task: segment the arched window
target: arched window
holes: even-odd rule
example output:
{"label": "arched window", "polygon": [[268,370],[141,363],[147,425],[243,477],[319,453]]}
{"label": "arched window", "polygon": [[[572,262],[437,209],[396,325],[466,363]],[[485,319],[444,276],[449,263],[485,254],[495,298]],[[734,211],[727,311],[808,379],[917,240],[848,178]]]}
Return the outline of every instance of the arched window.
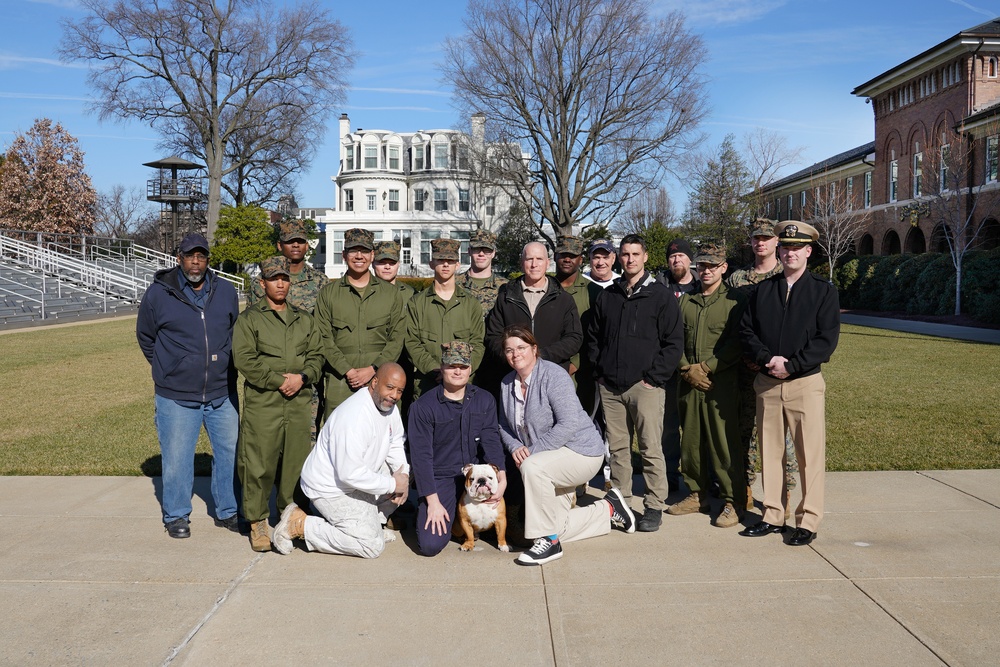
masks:
{"label": "arched window", "polygon": [[1000,222],[991,218],[983,222],[978,237],[978,248],[985,250],[991,250],[1000,247]]}
{"label": "arched window", "polygon": [[871,235],[866,233],[861,238],[858,244],[857,254],[861,255],[873,255],[873,238]]}
{"label": "arched window", "polygon": [[994,56],[988,59],[986,63],[986,76],[990,78],[996,78],[998,74],[998,58]]}
{"label": "arched window", "polygon": [[905,252],[908,254],[921,254],[926,252],[926,244],[923,232],[918,227],[912,227],[906,235],[905,246]]}
{"label": "arched window", "polygon": [[942,223],[938,223],[932,232],[930,242],[930,249],[932,252],[943,253],[949,252],[948,235],[950,235],[950,231],[948,227]]}
{"label": "arched window", "polygon": [[901,253],[901,248],[899,236],[894,230],[889,230],[884,236],[882,244],[882,255],[896,255]]}

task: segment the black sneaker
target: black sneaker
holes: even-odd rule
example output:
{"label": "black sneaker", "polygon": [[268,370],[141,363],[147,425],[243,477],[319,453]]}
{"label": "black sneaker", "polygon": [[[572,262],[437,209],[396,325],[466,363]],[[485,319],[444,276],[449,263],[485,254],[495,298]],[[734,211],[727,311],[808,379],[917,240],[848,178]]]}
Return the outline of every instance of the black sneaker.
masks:
{"label": "black sneaker", "polygon": [[225,519],[214,518],[214,522],[215,526],[225,528],[233,532],[239,533],[240,531],[239,519],[238,514],[234,514],[230,517]]}
{"label": "black sneaker", "polygon": [[165,530],[171,538],[189,538],[191,534],[190,529],[189,521],[183,518],[179,518],[165,524]]}
{"label": "black sneaker", "polygon": [[610,505],[612,509],[611,519],[612,523],[619,526],[627,533],[633,533],[636,528],[636,523],[634,514],[627,504],[623,495],[617,488],[611,488],[604,498]]}
{"label": "black sneaker", "polygon": [[535,539],[533,546],[527,551],[519,555],[515,562],[520,565],[531,566],[544,564],[562,557],[563,553],[561,547],[561,543],[557,541],[554,542],[545,537]]}
{"label": "black sneaker", "polygon": [[646,508],[642,517],[638,520],[637,530],[641,532],[656,532],[660,527],[662,519],[662,511],[652,508]]}

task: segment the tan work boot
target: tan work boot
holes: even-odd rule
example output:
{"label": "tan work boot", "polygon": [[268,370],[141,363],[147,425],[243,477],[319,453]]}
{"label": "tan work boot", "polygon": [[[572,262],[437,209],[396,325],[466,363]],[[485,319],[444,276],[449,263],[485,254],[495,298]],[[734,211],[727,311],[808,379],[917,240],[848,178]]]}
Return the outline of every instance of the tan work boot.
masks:
{"label": "tan work boot", "polygon": [[727,528],[735,526],[739,523],[739,517],[734,505],[730,502],[726,502],[726,503],[718,517],[717,517],[714,525],[723,528]]}
{"label": "tan work boot", "polygon": [[754,510],[754,501],[752,493],[752,487],[748,485],[747,488],[747,497],[746,510]]}
{"label": "tan work boot", "polygon": [[295,503],[291,503],[284,509],[280,520],[274,531],[273,538],[274,547],[280,554],[287,555],[292,551],[292,539],[300,539],[304,537],[304,526],[307,515]]}
{"label": "tan work boot", "polygon": [[699,492],[692,492],[689,496],[679,502],[674,504],[667,508],[667,513],[676,516],[689,514],[697,512],[709,514],[710,508],[709,502],[702,502]]}
{"label": "tan work boot", "polygon": [[250,538],[252,550],[256,552],[266,552],[271,550],[271,542],[268,529],[268,523],[265,519],[257,522],[252,522],[250,528]]}

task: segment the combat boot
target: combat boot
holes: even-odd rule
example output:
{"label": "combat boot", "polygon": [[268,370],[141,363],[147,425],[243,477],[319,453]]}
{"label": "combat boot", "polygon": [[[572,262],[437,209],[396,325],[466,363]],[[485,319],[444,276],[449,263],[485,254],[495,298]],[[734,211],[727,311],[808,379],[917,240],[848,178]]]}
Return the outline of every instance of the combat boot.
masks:
{"label": "combat boot", "polygon": [[250,538],[252,550],[256,552],[266,552],[271,550],[271,542],[268,530],[269,526],[266,520],[256,521],[251,523],[250,532]]}

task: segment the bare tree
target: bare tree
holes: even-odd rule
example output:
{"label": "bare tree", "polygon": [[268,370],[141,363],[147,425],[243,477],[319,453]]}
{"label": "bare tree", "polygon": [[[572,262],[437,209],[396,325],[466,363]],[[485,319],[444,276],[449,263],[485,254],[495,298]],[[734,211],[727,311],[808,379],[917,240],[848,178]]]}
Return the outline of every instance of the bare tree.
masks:
{"label": "bare tree", "polygon": [[[985,221],[1000,209],[1000,193],[996,188],[1000,158],[1000,114],[996,112],[973,125],[962,124],[955,126],[942,123],[913,164],[914,193],[917,199],[902,211],[914,225],[921,214],[929,214],[938,226],[935,230],[945,240],[955,271],[955,315],[961,315],[962,280],[964,259],[967,253],[978,246],[985,227]],[[919,181],[916,173],[919,169]]]}
{"label": "bare tree", "polygon": [[345,78],[356,57],[346,29],[315,3],[277,8],[263,0],[79,0],[89,13],[84,19],[63,22],[64,33],[60,51],[63,59],[89,61],[92,66],[87,80],[96,94],[94,108],[102,118],[136,119],[156,127],[170,141],[192,134],[198,149],[190,154],[205,161],[208,171],[207,229],[210,240],[218,223],[223,179],[241,165],[227,161],[234,136],[264,127],[267,136],[258,135],[250,158],[266,154],[270,146],[286,142],[286,131],[296,131],[292,119],[312,118],[311,132],[321,127],[330,110],[344,99]]}
{"label": "bare tree", "polygon": [[557,235],[570,233],[575,222],[611,219],[628,199],[659,181],[697,141],[694,131],[706,112],[704,83],[698,69],[706,53],[700,38],[688,32],[679,12],[657,20],[650,16],[648,0],[470,0],[465,19],[466,35],[446,41],[445,77],[453,83],[458,105],[465,116],[477,111],[485,113],[487,137],[492,145],[513,147],[509,154],[491,161],[494,179],[551,225]]}
{"label": "bare tree", "polygon": [[122,238],[131,238],[144,227],[157,224],[158,216],[156,208],[147,200],[144,192],[138,187],[127,188],[121,184],[115,184],[107,191],[98,194],[94,235]]}
{"label": "bare tree", "polygon": [[844,180],[836,180],[835,176],[823,172],[814,176],[811,189],[820,194],[814,203],[814,208],[819,215],[809,220],[820,234],[817,244],[827,257],[829,264],[829,279],[832,283],[836,265],[840,258],[851,252],[860,236],[869,225],[872,218],[871,209],[859,206],[853,188],[849,191]]}
{"label": "bare tree", "polygon": [[800,162],[804,148],[789,146],[786,137],[775,131],[758,127],[742,136],[743,161],[749,177],[752,189],[748,195],[751,212],[755,217],[763,212],[764,196],[763,189],[778,178],[779,174],[787,168]]}
{"label": "bare tree", "polygon": [[624,209],[615,220],[613,226],[615,230],[625,234],[633,233],[640,234],[656,221],[667,227],[675,226],[677,219],[672,201],[665,187],[654,189],[648,189],[641,192],[631,199]]}

